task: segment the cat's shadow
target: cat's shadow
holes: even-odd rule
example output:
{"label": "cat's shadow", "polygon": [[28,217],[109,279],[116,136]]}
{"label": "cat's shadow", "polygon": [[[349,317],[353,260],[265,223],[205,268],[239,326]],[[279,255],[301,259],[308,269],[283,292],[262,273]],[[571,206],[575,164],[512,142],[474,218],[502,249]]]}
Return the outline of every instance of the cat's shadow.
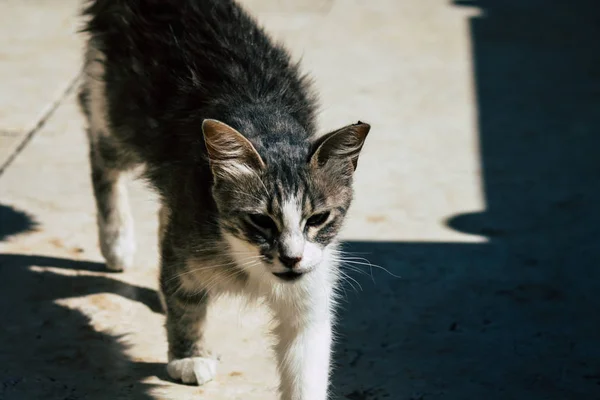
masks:
{"label": "cat's shadow", "polygon": [[[91,319],[78,310],[57,304],[60,300],[100,293],[112,293],[143,304],[155,312],[162,312],[156,291],[113,279],[108,275],[93,275],[72,273],[78,271],[105,271],[105,266],[100,263],[45,256],[14,254],[0,254],[0,318],[2,325],[0,332],[0,398],[7,400],[44,398],[49,400],[60,399],[91,399],[95,400],[116,399],[155,399],[148,393],[154,385],[142,382],[145,378],[154,376],[167,381],[165,364],[144,362],[132,360],[127,354],[126,338],[108,334],[94,329]],[[2,224],[2,238],[29,231],[37,224],[27,215],[8,206],[0,205],[0,220]],[[42,268],[49,267],[70,271],[59,273]]]}
{"label": "cat's shadow", "polygon": [[100,293],[113,293],[144,304],[155,312],[161,312],[160,304],[155,291],[126,283],[104,276],[74,275],[29,268],[33,266],[97,271],[105,268],[99,263],[33,255],[1,254],[0,259],[0,274],[3,280],[0,301],[3,305],[0,312],[4,327],[0,334],[3,350],[0,355],[0,398],[7,399],[37,398],[42,393],[47,393],[47,399],[154,399],[148,393],[152,385],[141,382],[144,378],[155,376],[168,381],[164,364],[135,361],[127,357],[125,339],[95,330],[91,320],[80,311],[57,304],[57,300],[66,299]]}
{"label": "cat's shadow", "polygon": [[[570,334],[580,338],[576,345],[583,350],[592,350],[593,325],[578,316],[589,315],[599,308],[598,299],[589,298],[584,303],[583,279],[569,287],[543,273],[525,280],[521,270],[527,266],[535,267],[535,260],[544,256],[544,251],[512,254],[514,243],[506,239],[485,244],[366,242],[346,242],[344,248],[356,257],[368,258],[374,265],[372,270],[363,264],[364,275],[352,275],[357,281],[344,282],[345,295],[341,304],[333,379],[333,398],[354,400],[439,398],[457,400],[482,397],[484,392],[491,398],[503,398],[500,390],[506,376],[526,376],[532,368],[542,380],[527,385],[534,398],[556,398],[556,387],[547,386],[547,380],[555,375],[559,363],[587,362],[590,369],[597,364],[593,353],[573,355],[569,346],[556,350],[557,340]],[[0,317],[4,325],[1,331],[0,398],[9,400],[35,397],[43,387],[47,399],[154,399],[150,393],[153,386],[142,381],[151,375],[166,380],[164,364],[133,361],[127,354],[122,338],[96,331],[89,318],[79,311],[56,304],[57,300],[101,293],[112,293],[143,304],[156,313],[161,311],[156,291],[115,280],[110,275],[64,274],[49,270],[30,268],[34,266],[73,270],[104,271],[104,264],[35,255],[3,254],[0,258],[0,301]],[[580,275],[600,279],[591,260],[580,259],[577,265]],[[513,384],[512,395],[522,394],[523,387]]]}
{"label": "cat's shadow", "polygon": [[0,254],[0,265],[5,265],[16,270],[23,270],[31,266],[59,268],[75,271],[89,271],[106,273],[107,275],[60,275],[49,272],[34,272],[44,277],[40,279],[47,283],[43,289],[44,297],[54,299],[83,296],[101,293],[112,293],[142,303],[154,312],[159,313],[163,312],[158,295],[155,290],[123,282],[109,277],[113,273],[107,272],[105,264],[101,263],[82,260],[35,255],[9,254]]}

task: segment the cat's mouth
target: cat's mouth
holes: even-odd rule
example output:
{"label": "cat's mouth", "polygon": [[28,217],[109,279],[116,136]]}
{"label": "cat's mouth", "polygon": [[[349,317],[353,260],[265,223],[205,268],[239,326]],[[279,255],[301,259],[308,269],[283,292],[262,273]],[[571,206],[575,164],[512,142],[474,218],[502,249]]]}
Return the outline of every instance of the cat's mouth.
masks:
{"label": "cat's mouth", "polygon": [[305,274],[302,272],[291,271],[287,271],[285,272],[281,272],[279,273],[273,272],[273,276],[274,275],[280,279],[287,282],[292,282],[297,280],[303,276]]}

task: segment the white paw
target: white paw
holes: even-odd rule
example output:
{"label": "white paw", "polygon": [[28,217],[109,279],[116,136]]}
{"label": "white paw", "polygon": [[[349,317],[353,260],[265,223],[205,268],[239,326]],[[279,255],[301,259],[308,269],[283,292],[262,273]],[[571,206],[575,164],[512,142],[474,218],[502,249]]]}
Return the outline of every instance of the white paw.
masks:
{"label": "white paw", "polygon": [[130,268],[133,264],[134,256],[136,247],[134,233],[132,227],[118,230],[119,231],[112,231],[104,227],[100,227],[100,243],[101,251],[106,261],[107,268],[112,271],[122,271]]}
{"label": "white paw", "polygon": [[213,379],[216,373],[217,360],[208,358],[196,357],[190,358],[175,360],[168,363],[167,370],[171,378],[184,382],[182,383],[203,385],[205,383]]}

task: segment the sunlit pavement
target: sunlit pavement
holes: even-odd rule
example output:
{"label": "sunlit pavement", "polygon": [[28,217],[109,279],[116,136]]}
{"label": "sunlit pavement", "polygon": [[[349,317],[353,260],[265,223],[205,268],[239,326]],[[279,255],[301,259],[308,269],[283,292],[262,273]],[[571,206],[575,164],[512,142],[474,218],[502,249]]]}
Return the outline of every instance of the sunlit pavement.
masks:
{"label": "sunlit pavement", "polygon": [[[284,41],[314,76],[322,102],[320,122],[323,131],[362,119],[373,126],[358,167],[354,207],[343,234],[350,260],[343,303],[339,319],[332,400],[600,399],[600,296],[600,185],[600,96],[599,7],[592,1],[537,1],[357,0],[245,0],[247,6],[277,39]],[[268,317],[263,310],[241,307],[236,301],[224,300],[212,307],[208,340],[221,356],[218,379],[200,388],[172,383],[165,374],[166,346],[162,315],[157,298],[156,200],[140,182],[132,183],[131,198],[136,224],[138,251],[134,269],[121,274],[106,273],[98,249],[84,125],[75,102],[75,88],[81,65],[82,38],[77,34],[79,0],[5,0],[0,3],[0,167],[0,399],[146,399],[275,400],[277,379],[266,333]]]}

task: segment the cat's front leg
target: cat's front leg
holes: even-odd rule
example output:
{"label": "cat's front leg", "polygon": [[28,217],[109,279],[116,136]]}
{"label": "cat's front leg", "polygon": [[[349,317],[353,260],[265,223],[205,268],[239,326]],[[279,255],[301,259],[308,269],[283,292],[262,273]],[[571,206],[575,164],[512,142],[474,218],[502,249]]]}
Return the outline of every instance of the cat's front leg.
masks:
{"label": "cat's front leg", "polygon": [[329,299],[320,298],[314,300],[311,304],[297,308],[291,302],[284,306],[280,306],[275,309],[278,324],[274,331],[277,338],[276,353],[280,375],[280,388],[281,400],[327,400],[328,392],[332,339],[332,313],[329,307]]}
{"label": "cat's front leg", "polygon": [[185,286],[181,280],[185,275],[177,268],[181,263],[176,262],[172,255],[171,248],[163,242],[162,249],[161,284],[161,291],[166,312],[166,326],[169,349],[167,370],[171,378],[185,383],[201,385],[213,379],[216,373],[217,361],[211,352],[207,350],[204,341],[204,333],[209,297],[205,290],[199,289],[191,290]]}
{"label": "cat's front leg", "polygon": [[169,349],[167,370],[171,378],[190,384],[196,384],[201,385],[213,379],[216,373],[217,361],[213,354],[207,350],[204,343],[203,332],[205,323],[207,300],[204,296],[205,292],[198,294],[185,294],[179,293],[164,297],[167,308],[167,319],[166,324]]}

